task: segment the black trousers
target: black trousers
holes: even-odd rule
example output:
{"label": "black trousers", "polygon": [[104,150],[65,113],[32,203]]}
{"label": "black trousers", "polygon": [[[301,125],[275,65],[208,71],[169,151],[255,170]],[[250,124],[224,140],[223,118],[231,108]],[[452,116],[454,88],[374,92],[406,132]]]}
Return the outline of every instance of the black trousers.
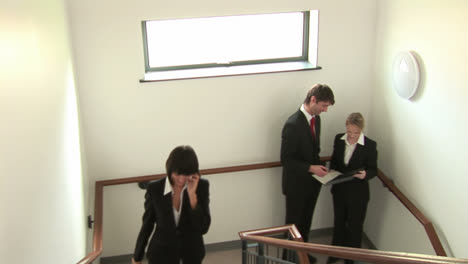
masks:
{"label": "black trousers", "polygon": [[286,224],[295,224],[302,236],[304,242],[307,242],[309,238],[309,233],[311,226],[313,215],[318,197],[321,189],[321,184],[317,182],[317,184],[315,184],[304,194],[290,194],[286,195],[286,218],[285,220]]}
{"label": "black trousers", "polygon": [[[333,192],[334,218],[334,225],[332,245],[359,248],[361,247],[364,220],[366,215],[368,203],[368,199],[363,199],[357,195],[353,195],[352,193],[342,192]],[[353,263],[353,261],[347,260],[346,263]]]}

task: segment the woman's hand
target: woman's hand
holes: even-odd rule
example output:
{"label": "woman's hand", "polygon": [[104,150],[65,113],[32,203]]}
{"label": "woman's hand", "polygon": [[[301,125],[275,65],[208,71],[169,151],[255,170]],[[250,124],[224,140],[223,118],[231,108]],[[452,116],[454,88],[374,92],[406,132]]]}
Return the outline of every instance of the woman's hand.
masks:
{"label": "woman's hand", "polygon": [[354,174],[353,177],[357,178],[362,180],[363,179],[366,177],[366,171],[364,170],[360,170],[362,171],[358,171],[358,173]]}
{"label": "woman's hand", "polygon": [[197,173],[198,174],[193,174],[189,176],[189,178],[187,182],[187,190],[189,194],[193,193],[197,193],[196,192],[198,185],[198,183],[200,179],[200,175]]}
{"label": "woman's hand", "polygon": [[136,261],[135,261],[133,257],[132,258],[131,262],[132,260],[132,264],[140,264],[143,262],[139,261],[138,262]]}
{"label": "woman's hand", "polygon": [[198,173],[190,175],[187,184],[187,190],[189,197],[190,202],[192,209],[196,209],[195,208],[198,202],[196,191],[198,186],[198,183],[200,179],[200,175],[201,174]]}

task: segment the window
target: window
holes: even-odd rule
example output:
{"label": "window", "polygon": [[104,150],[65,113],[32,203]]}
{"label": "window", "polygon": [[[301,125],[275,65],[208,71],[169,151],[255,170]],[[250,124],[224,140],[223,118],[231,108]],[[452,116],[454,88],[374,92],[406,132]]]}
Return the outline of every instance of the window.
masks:
{"label": "window", "polygon": [[309,69],[316,69],[318,26],[318,10],[312,11],[218,17],[142,21],[145,53],[145,80],[161,80],[244,74]]}

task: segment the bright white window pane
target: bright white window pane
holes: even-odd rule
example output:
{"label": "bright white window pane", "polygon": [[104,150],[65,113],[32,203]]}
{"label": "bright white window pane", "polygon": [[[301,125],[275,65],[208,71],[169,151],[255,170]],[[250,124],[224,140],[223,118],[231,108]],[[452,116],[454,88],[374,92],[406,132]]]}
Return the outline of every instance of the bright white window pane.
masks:
{"label": "bright white window pane", "polygon": [[269,14],[206,18],[153,21],[146,21],[149,67],[157,67],[217,63],[240,61],[285,58],[302,56],[303,50],[303,35],[304,15],[301,11],[293,13]]}
{"label": "bright white window pane", "polygon": [[318,10],[312,10],[310,11],[309,28],[309,63],[310,63],[315,67],[317,64],[318,44]]}

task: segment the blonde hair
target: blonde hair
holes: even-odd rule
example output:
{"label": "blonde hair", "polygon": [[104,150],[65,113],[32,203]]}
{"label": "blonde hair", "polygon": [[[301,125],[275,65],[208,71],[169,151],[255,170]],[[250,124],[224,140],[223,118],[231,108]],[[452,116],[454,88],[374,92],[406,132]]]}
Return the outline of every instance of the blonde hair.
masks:
{"label": "blonde hair", "polygon": [[352,113],[347,117],[345,125],[354,125],[358,127],[362,130],[363,130],[364,126],[364,119],[361,113],[355,112],[357,113]]}

